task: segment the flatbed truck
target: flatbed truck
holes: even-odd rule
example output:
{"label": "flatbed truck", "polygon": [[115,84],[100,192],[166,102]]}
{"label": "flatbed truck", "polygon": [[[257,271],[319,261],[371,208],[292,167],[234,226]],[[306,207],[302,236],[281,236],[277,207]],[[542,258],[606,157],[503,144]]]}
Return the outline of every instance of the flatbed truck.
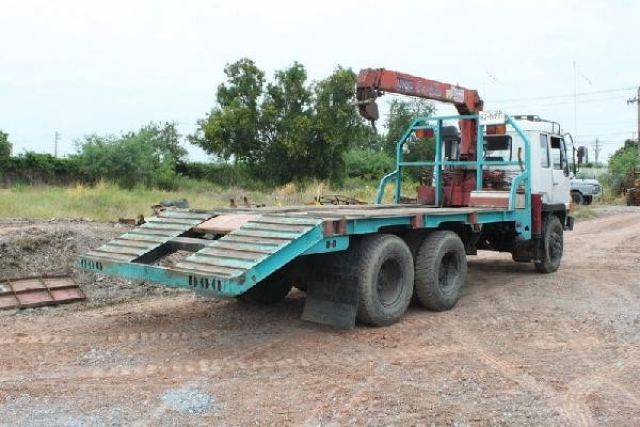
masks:
{"label": "flatbed truck", "polygon": [[[397,144],[395,170],[382,178],[373,205],[224,208],[207,210],[167,209],[127,233],[78,257],[75,264],[80,270],[155,283],[176,288],[185,288],[210,296],[236,298],[255,305],[280,302],[294,286],[307,293],[302,319],[341,328],[353,328],[356,321],[375,326],[392,325],[403,316],[412,299],[426,309],[437,311],[452,309],[460,297],[467,270],[467,256],[482,250],[510,252],[515,262],[532,263],[540,273],[554,273],[560,265],[563,249],[563,232],[573,227],[569,201],[569,167],[564,137],[558,125],[533,116],[514,117],[498,112],[473,111],[469,114],[415,118]],[[410,168],[429,169],[432,180],[418,186],[414,203],[402,203],[403,177]],[[435,156],[433,160],[405,161],[406,143],[418,140],[435,144]],[[162,265],[164,258],[179,251],[185,255],[172,266]],[[389,186],[395,187],[391,196],[385,194]],[[365,114],[374,111],[367,104]],[[453,129],[456,121],[461,135]]]}

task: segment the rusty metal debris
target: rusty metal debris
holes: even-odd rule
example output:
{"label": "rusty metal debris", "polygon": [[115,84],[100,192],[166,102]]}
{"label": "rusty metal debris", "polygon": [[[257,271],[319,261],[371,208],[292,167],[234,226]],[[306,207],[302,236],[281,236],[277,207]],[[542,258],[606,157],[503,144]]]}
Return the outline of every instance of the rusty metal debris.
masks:
{"label": "rusty metal debris", "polygon": [[[240,207],[251,208],[259,208],[264,207],[267,205],[263,204],[250,203],[247,197],[243,195],[243,203]],[[237,208],[239,207],[237,203],[235,199],[236,198],[230,198],[229,201],[229,207],[232,208]]]}
{"label": "rusty metal debris", "polygon": [[45,276],[43,277],[32,277],[0,280],[0,309],[25,308],[46,305],[54,305],[83,300],[86,298],[84,294],[80,289],[78,284],[70,276]]}
{"label": "rusty metal debris", "polygon": [[143,215],[141,214],[134,219],[132,218],[119,218],[118,221],[121,225],[122,224],[137,226],[141,225],[145,223],[145,219]]}
{"label": "rusty metal debris", "polygon": [[183,198],[182,199],[172,200],[165,200],[160,202],[159,204],[153,205],[151,207],[155,215],[157,215],[167,209],[172,208],[185,209],[189,208],[189,203],[187,199]]}
{"label": "rusty metal debris", "polygon": [[322,195],[318,197],[314,197],[315,204],[326,205],[363,205],[367,204],[367,203],[352,197],[336,194],[332,194],[330,195]]}

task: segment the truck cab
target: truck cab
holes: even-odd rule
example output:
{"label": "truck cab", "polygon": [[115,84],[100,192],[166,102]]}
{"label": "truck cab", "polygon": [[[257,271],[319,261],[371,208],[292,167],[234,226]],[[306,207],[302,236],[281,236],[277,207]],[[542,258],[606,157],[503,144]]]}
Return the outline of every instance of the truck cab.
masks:
{"label": "truck cab", "polygon": [[601,194],[602,188],[598,180],[593,178],[573,178],[570,183],[571,187],[571,196],[573,204],[579,204],[590,205],[593,201],[596,198]]}
{"label": "truck cab", "polygon": [[[565,138],[559,125],[555,122],[548,121],[532,115],[525,116],[513,116],[519,127],[527,136],[531,145],[531,192],[541,194],[543,204],[554,210],[569,209],[571,178]],[[489,161],[517,161],[522,162],[524,149],[522,138],[518,136],[513,126],[508,125],[504,128],[488,128],[488,132],[484,136],[484,160]],[[521,166],[495,166],[488,169],[505,171],[505,179],[509,184],[513,177],[519,173]]]}

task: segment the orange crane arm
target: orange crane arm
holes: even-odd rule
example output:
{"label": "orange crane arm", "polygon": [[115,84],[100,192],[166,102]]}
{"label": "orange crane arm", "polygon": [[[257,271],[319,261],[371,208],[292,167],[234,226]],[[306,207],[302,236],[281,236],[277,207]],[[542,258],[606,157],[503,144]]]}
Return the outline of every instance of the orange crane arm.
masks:
{"label": "orange crane arm", "polygon": [[[476,114],[483,109],[483,102],[476,90],[469,89],[447,83],[444,83],[390,70],[369,68],[361,70],[358,76],[356,88],[356,96],[359,113],[373,124],[379,117],[378,107],[374,100],[385,93],[392,93],[416,97],[454,104],[459,114],[463,115]],[[461,154],[469,159],[474,158],[476,129],[474,121],[465,120],[460,122],[461,140]]]}

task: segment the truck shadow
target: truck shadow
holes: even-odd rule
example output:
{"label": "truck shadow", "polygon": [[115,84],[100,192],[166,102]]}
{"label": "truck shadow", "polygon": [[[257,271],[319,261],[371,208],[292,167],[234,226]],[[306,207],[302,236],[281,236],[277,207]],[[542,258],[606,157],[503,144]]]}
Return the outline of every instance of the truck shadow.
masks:
{"label": "truck shadow", "polygon": [[535,269],[533,263],[519,263],[506,259],[472,259],[468,261],[468,273],[501,273],[510,274],[514,273],[528,275],[541,275]]}
{"label": "truck shadow", "polygon": [[[325,331],[342,332],[333,328],[300,320],[306,299],[305,293],[294,288],[284,300],[276,304],[265,306],[252,305],[233,299],[218,299],[201,297],[194,300],[178,302],[169,308],[166,304],[150,307],[139,313],[129,313],[127,317],[114,321],[117,327],[133,332],[140,330],[186,331],[190,334],[195,334],[201,331],[204,335],[257,336],[265,334],[277,336],[294,331]],[[464,295],[475,294],[489,288],[499,288],[503,286],[512,286],[512,277],[539,277],[532,264],[516,263],[509,259],[471,259],[468,264],[468,272]],[[419,310],[426,314],[432,312],[425,312],[412,305],[409,309],[410,313]],[[357,322],[356,329],[371,329]]]}

